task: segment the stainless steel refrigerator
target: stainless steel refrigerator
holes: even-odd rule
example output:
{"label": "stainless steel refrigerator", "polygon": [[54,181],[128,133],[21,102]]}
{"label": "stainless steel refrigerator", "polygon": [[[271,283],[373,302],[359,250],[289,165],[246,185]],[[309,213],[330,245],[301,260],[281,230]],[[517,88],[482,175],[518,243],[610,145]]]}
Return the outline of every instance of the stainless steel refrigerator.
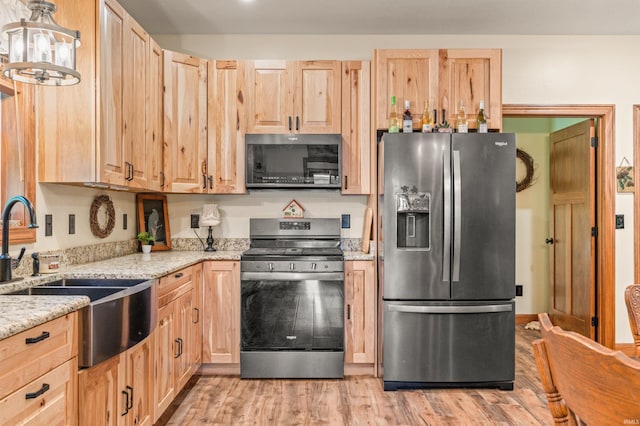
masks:
{"label": "stainless steel refrigerator", "polygon": [[379,196],[379,210],[382,215],[382,229],[378,237],[382,253],[379,262],[379,275],[384,303],[383,378],[385,390],[420,387],[498,387],[505,390],[513,390],[515,354],[515,162],[516,153],[515,135],[495,133],[479,134],[434,133],[390,134],[385,133],[379,145],[379,167],[383,182]]}

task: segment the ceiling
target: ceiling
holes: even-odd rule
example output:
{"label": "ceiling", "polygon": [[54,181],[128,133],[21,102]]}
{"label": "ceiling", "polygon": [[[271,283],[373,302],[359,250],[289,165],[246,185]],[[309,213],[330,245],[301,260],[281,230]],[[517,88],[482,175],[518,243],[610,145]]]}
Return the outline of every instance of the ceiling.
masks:
{"label": "ceiling", "polygon": [[391,1],[373,0],[129,0],[118,0],[150,34],[461,34],[564,35],[640,35],[640,0],[397,0]]}

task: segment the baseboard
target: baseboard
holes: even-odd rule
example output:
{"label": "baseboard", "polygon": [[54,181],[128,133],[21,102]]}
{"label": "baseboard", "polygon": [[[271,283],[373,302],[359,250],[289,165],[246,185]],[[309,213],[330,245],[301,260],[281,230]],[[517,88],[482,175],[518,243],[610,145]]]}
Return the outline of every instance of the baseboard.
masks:
{"label": "baseboard", "polygon": [[517,325],[521,325],[526,324],[532,321],[537,321],[538,319],[538,314],[516,314],[515,318],[515,322]]}
{"label": "baseboard", "polygon": [[344,376],[375,376],[375,372],[376,370],[374,364],[352,364],[346,363],[344,367]]}
{"label": "baseboard", "polygon": [[198,370],[198,374],[206,376],[217,375],[223,375],[240,376],[240,363],[232,364],[221,364],[207,363],[203,363]]}

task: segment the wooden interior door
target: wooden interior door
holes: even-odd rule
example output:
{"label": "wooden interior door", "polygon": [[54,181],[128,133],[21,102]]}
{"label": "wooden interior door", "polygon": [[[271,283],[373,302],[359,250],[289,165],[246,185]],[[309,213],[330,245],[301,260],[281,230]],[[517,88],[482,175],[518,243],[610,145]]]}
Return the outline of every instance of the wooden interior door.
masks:
{"label": "wooden interior door", "polygon": [[550,168],[551,195],[550,210],[550,237],[547,241],[550,248],[550,274],[551,292],[550,311],[552,322],[566,330],[574,331],[593,339],[596,335],[596,327],[592,323],[595,313],[596,278],[595,269],[595,252],[597,235],[595,205],[595,181],[596,151],[591,142],[595,136],[593,119],[580,123],[550,134],[551,151]]}

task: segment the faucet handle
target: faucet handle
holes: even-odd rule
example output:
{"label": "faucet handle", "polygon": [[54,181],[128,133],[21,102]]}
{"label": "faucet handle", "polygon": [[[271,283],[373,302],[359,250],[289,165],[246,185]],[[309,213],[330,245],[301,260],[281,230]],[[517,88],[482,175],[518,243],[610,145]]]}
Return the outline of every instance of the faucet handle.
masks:
{"label": "faucet handle", "polygon": [[40,276],[39,269],[40,269],[40,265],[39,254],[36,252],[32,252],[31,256],[33,260],[32,262],[33,266],[33,271],[32,276]]}
{"label": "faucet handle", "polygon": [[23,246],[21,249],[20,253],[16,259],[12,259],[11,262],[11,267],[12,269],[16,269],[20,263],[22,258],[24,255],[26,248]]}

